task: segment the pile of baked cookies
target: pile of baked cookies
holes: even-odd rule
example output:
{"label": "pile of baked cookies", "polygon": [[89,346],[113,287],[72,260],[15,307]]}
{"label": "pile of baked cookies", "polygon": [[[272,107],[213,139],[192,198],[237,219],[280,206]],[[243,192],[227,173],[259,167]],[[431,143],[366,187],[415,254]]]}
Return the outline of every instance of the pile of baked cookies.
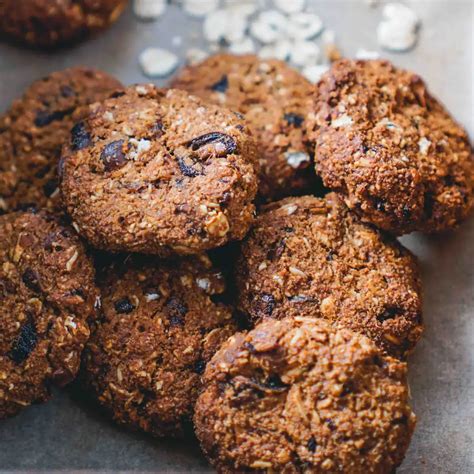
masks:
{"label": "pile of baked cookies", "polygon": [[420,77],[383,61],[338,60],[315,87],[281,61],[220,54],[182,70],[167,90],[146,83],[125,87],[103,72],[80,67],[57,72],[32,84],[0,120],[0,418],[12,416],[27,406],[48,399],[51,385],[63,386],[76,378],[116,421],[156,436],[183,436],[192,422],[206,456],[219,472],[301,472],[390,473],[401,463],[415,426],[406,379],[406,359],[423,333],[421,283],[416,259],[395,237],[414,231],[430,233],[449,230],[466,218],[473,204],[474,162],[468,136],[426,88]]}

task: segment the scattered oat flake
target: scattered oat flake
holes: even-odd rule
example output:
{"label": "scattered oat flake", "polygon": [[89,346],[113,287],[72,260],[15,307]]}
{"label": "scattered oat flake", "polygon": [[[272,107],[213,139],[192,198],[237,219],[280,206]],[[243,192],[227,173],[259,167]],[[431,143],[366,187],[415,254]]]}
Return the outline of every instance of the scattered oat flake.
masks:
{"label": "scattered oat flake", "polygon": [[321,19],[318,15],[311,13],[297,13],[289,16],[289,23],[287,28],[288,34],[291,38],[303,40],[309,40],[319,35],[323,29],[323,23]]}
{"label": "scattered oat flake", "polygon": [[262,12],[252,24],[250,30],[251,34],[258,40],[264,44],[269,44],[285,38],[288,25],[288,20],[286,16],[277,10],[268,10]]}
{"label": "scattered oat flake", "polygon": [[376,60],[380,58],[380,54],[376,51],[368,50],[363,48],[359,48],[356,53],[356,59],[367,60]]}
{"label": "scattered oat flake", "polygon": [[202,17],[218,9],[219,5],[219,0],[183,0],[183,8],[185,12],[193,16]]}
{"label": "scattered oat flake", "polygon": [[203,27],[203,32],[206,40],[210,42],[218,42],[222,40],[226,40],[231,43],[241,41],[244,39],[247,26],[246,18],[237,16],[233,17],[227,10],[219,9],[206,16]]}
{"label": "scattered oat flake", "polygon": [[225,8],[233,15],[242,16],[247,18],[256,13],[260,7],[264,6],[264,0],[225,0]]}
{"label": "scattered oat flake", "polygon": [[308,41],[296,41],[292,47],[290,56],[290,60],[294,65],[302,67],[303,66],[308,66],[317,64],[320,58],[320,48],[316,43]]}
{"label": "scattered oat flake", "polygon": [[229,47],[229,52],[239,55],[240,54],[254,54],[256,49],[254,43],[252,39],[247,37],[241,41],[232,43]]}
{"label": "scattered oat flake", "polygon": [[273,0],[275,7],[287,14],[291,13],[300,12],[304,10],[306,5],[306,0]]}
{"label": "scattered oat flake", "polygon": [[271,44],[263,46],[258,53],[259,57],[263,59],[278,59],[282,61],[287,61],[290,56],[292,44],[289,40],[283,39]]}
{"label": "scattered oat flake", "polygon": [[134,0],[133,7],[134,14],[140,19],[145,20],[153,20],[158,18],[163,15],[166,9],[167,5],[167,0]]}
{"label": "scattered oat flake", "polygon": [[141,67],[145,75],[149,77],[167,77],[176,69],[179,63],[178,57],[173,53],[167,50],[159,48],[151,48],[146,49],[140,54],[139,61]]}

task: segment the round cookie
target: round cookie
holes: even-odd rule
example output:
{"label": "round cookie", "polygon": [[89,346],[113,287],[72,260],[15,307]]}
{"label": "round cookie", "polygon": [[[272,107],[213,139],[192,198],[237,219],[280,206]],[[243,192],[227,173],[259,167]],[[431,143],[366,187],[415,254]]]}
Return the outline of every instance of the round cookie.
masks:
{"label": "round cookie", "polygon": [[382,474],[392,472],[402,461],[415,426],[415,417],[408,404],[409,393],[406,381],[406,364],[382,354],[369,338],[346,329],[337,329],[325,321],[312,318],[296,317],[279,321],[267,320],[248,333],[239,333],[230,338],[215,355],[207,367],[204,376],[204,389],[196,403],[194,420],[197,436],[206,455],[219,473],[249,472],[320,473]]}
{"label": "round cookie", "polygon": [[282,61],[274,60],[262,60],[253,55],[238,56],[229,54],[218,54],[207,59],[199,64],[185,68],[173,82],[173,87],[184,89],[201,98],[244,114],[248,124],[255,136],[260,152],[260,197],[268,201],[291,195],[299,195],[316,191],[320,186],[313,169],[313,150],[306,135],[305,120],[311,109],[311,100],[312,84]]}
{"label": "round cookie", "polygon": [[237,330],[229,307],[219,301],[225,287],[223,277],[210,263],[209,259],[204,256],[190,257],[171,262],[158,261],[145,257],[130,257],[103,272],[107,277],[101,282],[102,298],[102,316],[97,322],[85,351],[83,373],[86,384],[117,422],[143,430],[156,436],[181,436],[192,415],[194,404],[201,386],[200,379],[207,363],[221,344]]}
{"label": "round cookie", "polygon": [[474,189],[474,160],[466,132],[452,118],[440,103],[430,94],[421,78],[409,72],[396,68],[386,61],[364,61],[342,60],[334,64],[318,84],[314,96],[314,115],[307,125],[314,130],[309,133],[315,143],[315,168],[326,186],[342,195],[347,205],[361,216],[363,220],[398,235],[413,231],[438,232],[451,228],[464,219],[472,208]]}
{"label": "round cookie", "polygon": [[88,318],[94,316],[94,307],[98,295],[94,281],[94,268],[81,242],[72,228],[63,224],[59,219],[43,212],[37,214],[27,212],[8,214],[0,217],[0,419],[11,416],[32,403],[42,402],[49,398],[49,389],[52,384],[63,386],[73,380],[79,368],[82,349],[89,336]]}
{"label": "round cookie", "polygon": [[347,208],[337,194],[331,193],[324,198],[307,197],[289,198],[264,207],[242,248],[235,272],[238,291],[237,305],[254,323],[266,317],[281,319],[287,316],[317,316],[366,335],[391,354],[402,358],[412,350],[423,332],[422,319],[421,284],[416,258],[393,238],[361,222],[359,218]]}
{"label": "round cookie", "polygon": [[69,145],[64,149],[61,167],[61,191],[68,210],[83,235],[96,247],[114,251],[130,251],[162,255],[177,254],[195,254],[243,238],[252,223],[257,182],[254,166],[256,162],[256,148],[251,136],[246,130],[241,120],[232,113],[213,105],[207,105],[183,91],[158,89],[151,85],[140,85],[127,88],[125,93],[105,101],[85,120],[74,125]]}
{"label": "round cookie", "polygon": [[127,0],[1,0],[0,5],[0,32],[30,46],[41,48],[47,48],[65,45],[81,39],[90,34],[104,29],[117,20],[127,4]]}
{"label": "round cookie", "polygon": [[52,73],[48,76],[33,83],[25,92],[22,98],[15,101],[10,108],[0,119],[0,212],[36,207],[46,207],[53,210],[59,206],[59,196],[57,178],[57,167],[63,143],[69,139],[70,130],[75,122],[89,113],[88,105],[106,97],[113,91],[122,87],[119,82],[105,73],[93,69],[78,67]]}

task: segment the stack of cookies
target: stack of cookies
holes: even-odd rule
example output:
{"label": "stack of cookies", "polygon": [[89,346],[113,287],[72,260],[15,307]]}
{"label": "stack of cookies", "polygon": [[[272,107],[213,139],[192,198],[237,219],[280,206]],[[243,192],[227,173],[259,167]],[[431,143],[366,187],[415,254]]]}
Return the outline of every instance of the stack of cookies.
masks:
{"label": "stack of cookies", "polygon": [[219,472],[389,473],[402,462],[416,423],[409,404],[406,359],[423,333],[421,283],[416,259],[395,237],[414,231],[431,233],[449,230],[466,218],[474,202],[474,160],[467,135],[428,91],[420,78],[385,61],[339,60],[315,87],[282,62],[247,56],[218,55],[181,72],[168,90],[145,84],[124,87],[106,74],[84,68],[61,71],[33,84],[0,120],[0,345],[0,418],[10,417],[29,404],[47,400],[51,384],[65,385],[78,376],[81,384],[117,422],[159,437],[184,435],[191,422],[205,454]]}

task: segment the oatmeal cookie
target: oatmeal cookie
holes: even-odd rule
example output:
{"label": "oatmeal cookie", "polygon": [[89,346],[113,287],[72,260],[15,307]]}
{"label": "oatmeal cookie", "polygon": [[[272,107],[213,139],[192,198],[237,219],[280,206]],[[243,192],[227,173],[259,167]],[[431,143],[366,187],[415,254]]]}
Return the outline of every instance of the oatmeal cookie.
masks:
{"label": "oatmeal cookie", "polygon": [[161,255],[178,254],[193,254],[222,245],[229,241],[242,239],[253,221],[254,205],[257,183],[255,170],[256,152],[254,141],[239,118],[229,111],[205,103],[183,91],[158,89],[151,85],[130,86],[125,92],[98,105],[88,118],[74,126],[68,146],[64,150],[61,167],[61,189],[64,201],[79,230],[95,247],[116,251],[130,251]]}
{"label": "oatmeal cookie", "polygon": [[252,55],[239,56],[228,54],[218,54],[207,59],[199,64],[185,68],[173,82],[173,87],[184,89],[195,95],[213,103],[221,105],[244,114],[248,124],[254,133],[260,152],[260,183],[259,194],[265,200],[273,200],[291,195],[299,195],[316,191],[320,185],[313,170],[313,150],[306,135],[305,120],[311,109],[311,98],[312,84],[282,61],[274,60],[262,60]]}
{"label": "oatmeal cookie", "polygon": [[166,262],[141,256],[127,258],[102,272],[106,276],[100,283],[102,294],[102,315],[93,328],[91,338],[85,350],[83,377],[86,385],[117,422],[142,430],[157,436],[180,436],[191,417],[201,383],[200,379],[207,363],[218,348],[236,329],[230,308],[220,302],[220,295],[224,292],[225,284],[221,273],[211,266],[209,259],[205,256],[188,257],[172,262]]}
{"label": "oatmeal cookie", "polygon": [[312,197],[289,198],[266,206],[244,244],[235,271],[239,308],[255,322],[267,317],[281,319],[287,316],[316,316],[330,320],[340,326],[364,333],[392,355],[403,357],[415,346],[423,331],[422,320],[421,284],[416,258],[393,238],[364,223],[350,211],[336,194],[330,193],[323,199]]}
{"label": "oatmeal cookie", "polygon": [[415,426],[415,417],[408,404],[409,393],[406,381],[406,364],[381,353],[371,340],[347,329],[337,329],[326,321],[312,318],[297,317],[280,320],[266,320],[249,333],[237,333],[225,343],[209,363],[204,374],[204,389],[197,401],[194,418],[197,435],[205,453],[219,473],[251,472],[384,474],[391,472],[402,462]]}
{"label": "oatmeal cookie", "polygon": [[37,48],[49,48],[69,44],[81,39],[90,34],[104,29],[117,20],[127,4],[127,0],[1,0],[0,5],[0,32],[21,42]]}
{"label": "oatmeal cookie", "polygon": [[337,62],[318,84],[314,97],[314,113],[308,122],[309,134],[315,143],[315,155],[316,169],[326,186],[342,195],[347,205],[361,216],[363,220],[398,235],[414,231],[439,232],[453,227],[467,216],[474,202],[474,160],[466,132],[452,118],[440,103],[429,93],[423,80],[415,74],[396,68],[387,61],[364,61],[342,60]]}
{"label": "oatmeal cookie", "polygon": [[50,384],[65,385],[74,378],[79,368],[82,349],[89,336],[88,319],[94,316],[94,306],[97,296],[94,280],[94,268],[74,230],[64,224],[57,218],[43,212],[37,214],[26,212],[0,216],[0,419],[13,415],[30,404],[45,401],[49,396]]}
{"label": "oatmeal cookie", "polygon": [[107,96],[116,89],[121,88],[121,83],[105,73],[88,68],[76,67],[53,73],[46,77],[33,83],[25,92],[22,98],[15,101],[10,108],[0,119],[0,213],[31,207],[55,209],[59,206],[59,195],[57,179],[57,167],[63,143],[68,140],[71,129],[74,123],[88,113],[88,105]]}

